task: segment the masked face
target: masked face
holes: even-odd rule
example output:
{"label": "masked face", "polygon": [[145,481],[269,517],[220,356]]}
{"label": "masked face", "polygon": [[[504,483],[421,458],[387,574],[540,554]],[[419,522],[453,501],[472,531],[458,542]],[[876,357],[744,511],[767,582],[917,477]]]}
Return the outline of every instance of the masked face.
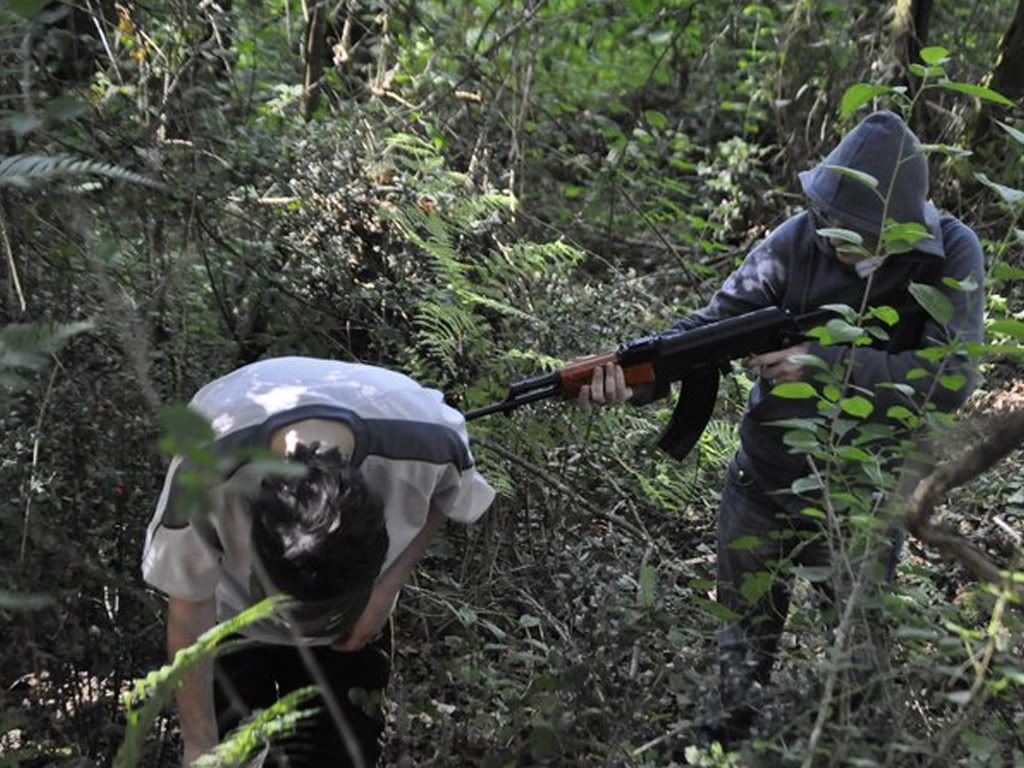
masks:
{"label": "masked face", "polygon": [[828,237],[829,242],[835,250],[836,259],[844,265],[854,267],[858,264],[875,257],[878,249],[879,240],[878,235],[866,232],[855,226],[848,225],[839,219],[814,207],[813,211],[816,227],[820,229],[842,229],[854,232],[862,239],[859,246],[840,237],[832,236]]}

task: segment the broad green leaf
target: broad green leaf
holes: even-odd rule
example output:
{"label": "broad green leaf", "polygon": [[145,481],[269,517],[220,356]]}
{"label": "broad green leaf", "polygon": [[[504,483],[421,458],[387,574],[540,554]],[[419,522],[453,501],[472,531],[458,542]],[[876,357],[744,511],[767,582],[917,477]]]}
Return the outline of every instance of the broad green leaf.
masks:
{"label": "broad green leaf", "polygon": [[888,418],[897,420],[910,426],[914,426],[918,419],[909,409],[903,406],[893,406],[888,409],[886,414]]}
{"label": "broad green leaf", "polygon": [[910,71],[916,76],[922,78],[931,78],[942,77],[946,74],[944,68],[940,65],[925,66],[915,63],[909,65]]}
{"label": "broad green leaf", "polygon": [[[993,266],[989,278],[993,282],[1002,282],[1008,280],[1013,280],[1024,279],[1024,268],[1016,267],[1004,263],[1000,263]],[[1024,244],[1024,238],[1021,243]]]}
{"label": "broad green leaf", "polygon": [[948,82],[936,83],[937,86],[945,89],[963,93],[969,95],[1004,106],[1012,107],[1015,104],[1011,100],[999,93],[987,87],[966,83],[947,81]]}
{"label": "broad green leaf", "polygon": [[726,545],[728,549],[743,550],[750,550],[759,547],[762,543],[760,538],[752,535],[739,537],[731,541]]}
{"label": "broad green leaf", "polygon": [[734,621],[740,618],[740,615],[726,606],[716,601],[695,595],[694,601],[710,613],[713,617],[726,622]]}
{"label": "broad green leaf", "polygon": [[879,95],[891,92],[892,88],[886,85],[866,83],[856,83],[848,88],[843,95],[840,106],[840,115],[845,118],[849,116],[864,104]]}
{"label": "broad green leaf", "polygon": [[919,53],[921,59],[925,64],[930,65],[942,64],[948,60],[950,52],[945,48],[938,46],[929,46],[921,49]]}
{"label": "broad green leaf", "polygon": [[827,519],[827,516],[825,512],[819,509],[811,507],[806,507],[800,510],[802,515],[816,519]]}
{"label": "broad green leaf", "polygon": [[860,395],[847,398],[840,400],[840,406],[844,412],[858,418],[867,418],[875,408],[870,401]]}
{"label": "broad green leaf", "polygon": [[879,388],[892,389],[908,397],[914,397],[915,391],[910,385],[894,382],[881,382],[877,385]]}
{"label": "broad green leaf", "polygon": [[925,154],[938,154],[956,158],[964,158],[972,156],[974,152],[958,147],[940,143],[938,144],[922,144],[918,146],[919,151]]}
{"label": "broad green leaf", "polygon": [[944,277],[942,280],[943,284],[958,291],[968,293],[978,289],[978,283],[973,275],[969,275],[962,280],[958,280],[950,276]]}
{"label": "broad green leaf", "polygon": [[834,402],[838,400],[841,394],[839,387],[832,384],[824,386],[823,393],[824,397],[829,401]]}
{"label": "broad green leaf", "polygon": [[789,570],[792,575],[806,580],[813,583],[818,583],[828,581],[832,575],[832,569],[828,566],[795,566]]}
{"label": "broad green leaf", "polygon": [[827,322],[825,327],[834,343],[846,343],[854,341],[864,335],[864,330],[858,326],[852,325],[841,319],[832,319]]}
{"label": "broad green leaf", "polygon": [[1008,335],[1017,338],[1024,339],[1024,322],[1014,319],[1002,319],[988,323],[987,330],[992,333],[999,333]]}
{"label": "broad green leaf", "polygon": [[977,173],[975,176],[977,180],[997,193],[1003,201],[1012,207],[1015,207],[1024,204],[1024,191],[1006,186],[992,181],[983,173]]}
{"label": "broad green leaf", "polygon": [[798,429],[786,431],[783,435],[783,443],[789,447],[803,453],[816,451],[821,448],[821,444],[817,437],[813,432]]}
{"label": "broad green leaf", "polygon": [[918,283],[911,283],[909,290],[916,302],[941,326],[945,326],[952,320],[953,312],[953,306],[949,298],[937,288],[926,284]]}
{"label": "broad green leaf", "polygon": [[179,452],[185,447],[206,445],[215,439],[215,433],[207,420],[200,414],[190,409],[184,404],[176,403],[163,406],[160,411],[159,416],[163,434],[176,446],[174,451]]}
{"label": "broad green leaf", "polygon": [[928,347],[915,351],[915,355],[920,358],[932,363],[936,363],[948,357],[953,351],[947,347],[932,346],[934,347]]}
{"label": "broad green leaf", "polygon": [[964,387],[967,381],[965,376],[957,374],[951,374],[949,375],[944,375],[939,377],[939,384],[946,389],[953,391],[958,391]]}
{"label": "broad green leaf", "polygon": [[872,189],[877,190],[879,183],[875,177],[861,171],[843,166],[823,163],[820,167],[826,170],[834,172],[852,179]]}
{"label": "broad green leaf", "polygon": [[[301,478],[306,474],[307,470],[303,464],[281,458],[268,457],[246,462],[246,465],[253,476],[261,479],[266,477],[275,476],[282,478]],[[244,483],[240,480],[235,482]]]}
{"label": "broad green leaf", "polygon": [[873,457],[868,453],[862,449],[854,446],[840,446],[836,452],[839,457],[845,460],[859,462],[866,462],[873,461]]}
{"label": "broad green leaf", "polygon": [[995,122],[1013,139],[1024,146],[1024,132],[1014,127],[997,120]]}
{"label": "broad green leaf", "polygon": [[915,222],[898,223],[892,220],[889,220],[883,230],[881,237],[882,243],[890,243],[898,241],[905,241],[911,243],[915,243],[919,241],[930,237],[930,231],[922,224]]}
{"label": "broad green leaf", "polygon": [[817,396],[813,386],[805,382],[785,382],[774,387],[771,391],[772,395],[785,399],[805,399]]}
{"label": "broad green leaf", "polygon": [[692,589],[699,592],[709,592],[714,589],[715,589],[716,585],[715,581],[709,579],[693,578],[688,582],[688,586]]}
{"label": "broad green leaf", "polygon": [[899,314],[897,310],[890,306],[884,305],[882,306],[871,308],[872,315],[888,325],[893,326],[899,321]]}
{"label": "broad green leaf", "polygon": [[653,127],[659,130],[664,130],[668,125],[668,118],[662,113],[656,110],[646,110],[643,114],[645,120]]}
{"label": "broad green leaf", "polygon": [[849,229],[834,227],[816,229],[816,233],[820,236],[829,239],[839,240],[843,242],[858,246],[863,246],[863,237],[858,233]]}
{"label": "broad green leaf", "polygon": [[851,324],[855,322],[858,314],[857,309],[845,304],[824,304],[821,309],[833,311],[842,316],[845,320]]}
{"label": "broad green leaf", "polygon": [[805,367],[817,368],[823,370],[828,370],[828,364],[816,355],[808,354],[797,354],[789,357],[788,359],[797,365]]}
{"label": "broad green leaf", "polygon": [[538,627],[542,624],[541,620],[534,616],[529,614],[522,614],[519,618],[518,622],[520,627],[526,629]]}
{"label": "broad green leaf", "polygon": [[798,495],[816,491],[821,489],[821,485],[817,477],[812,475],[800,478],[792,482],[790,489],[793,493]]}
{"label": "broad green leaf", "polygon": [[745,573],[739,591],[744,600],[749,604],[753,604],[759,601],[771,588],[775,580],[770,572],[763,571],[752,573]]}
{"label": "broad green leaf", "polygon": [[800,429],[813,432],[824,425],[824,419],[818,418],[791,418],[767,422],[768,426],[773,426],[791,429]]}
{"label": "broad green leaf", "polygon": [[840,491],[832,491],[830,495],[830,499],[835,510],[839,511],[863,509],[867,507],[870,500],[851,493]]}

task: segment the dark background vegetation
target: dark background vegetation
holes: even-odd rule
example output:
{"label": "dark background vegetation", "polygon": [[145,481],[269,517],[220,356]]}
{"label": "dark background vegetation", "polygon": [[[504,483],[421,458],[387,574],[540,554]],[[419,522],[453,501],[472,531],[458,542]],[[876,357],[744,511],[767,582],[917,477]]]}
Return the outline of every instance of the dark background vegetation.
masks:
{"label": "dark background vegetation", "polygon": [[[1022,144],[996,122],[1024,130],[1024,4],[1016,0],[798,0],[782,3],[610,0],[108,2],[47,3],[9,0],[0,5],[0,392],[0,579],[0,765],[107,765],[125,734],[121,690],[163,661],[163,600],[139,580],[140,547],[167,461],[158,450],[160,405],[188,399],[206,380],[268,355],[306,354],[392,366],[444,391],[458,408],[500,399],[506,381],[657,328],[703,303],[747,249],[801,204],[795,173],[817,162],[858,117],[840,118],[840,97],[856,81],[917,87],[909,67],[923,44],[950,50],[949,76],[996,89],[1018,104],[1010,110],[947,91],[929,92],[909,118],[924,141],[964,147],[972,157],[932,160],[934,200],[973,226],[985,242],[991,277],[1014,277],[1021,264]],[[501,496],[482,522],[469,530],[450,526],[401,600],[388,760],[395,765],[739,765],[702,747],[696,730],[715,686],[714,517],[721,475],[749,380],[737,373],[696,456],[679,467],[649,448],[665,413],[656,408],[585,413],[555,404],[474,423],[475,455]],[[992,619],[997,596],[925,546],[911,542],[894,595],[893,674],[870,712],[838,707],[812,755],[806,751],[831,642],[808,594],[799,593],[773,691],[763,759],[783,765],[1024,765],[1024,675],[1015,607]],[[1004,566],[1014,564],[1024,520],[1024,472],[1011,460],[960,491],[941,513]],[[1012,357],[992,355],[953,452],[1024,395]],[[149,734],[143,765],[175,765],[178,744],[170,718]],[[1010,320],[1023,309],[1018,281],[989,282],[989,317]],[[978,172],[1007,187],[1002,196],[977,181]]]}

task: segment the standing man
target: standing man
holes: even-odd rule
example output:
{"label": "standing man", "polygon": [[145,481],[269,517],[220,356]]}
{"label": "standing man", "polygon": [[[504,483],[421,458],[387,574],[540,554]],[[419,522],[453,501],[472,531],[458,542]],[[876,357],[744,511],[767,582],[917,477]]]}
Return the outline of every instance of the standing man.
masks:
{"label": "standing man", "polygon": [[[402,586],[446,518],[469,524],[481,517],[495,494],[474,466],[462,414],[444,405],[441,394],[395,372],[366,365],[293,357],[265,360],[239,369],[201,388],[189,406],[212,423],[221,473],[197,509],[190,509],[188,487],[196,482],[187,460],[175,456],[148,531],[142,565],[144,580],[169,596],[167,638],[169,655],[193,643],[202,633],[273,593],[286,593],[295,600],[282,621],[263,621],[241,630],[251,645],[187,672],[178,695],[184,766],[212,747],[250,712],[268,707],[291,690],[317,684],[319,713],[273,751],[270,764],[317,767],[377,764],[384,723],[381,698],[390,674],[390,639],[386,626]],[[253,449],[266,449],[294,464],[296,472],[262,476],[258,464],[240,459]]]}
{"label": "standing man", "polygon": [[[888,340],[855,349],[809,343],[756,356],[746,362],[758,375],[740,426],[740,447],[728,467],[718,515],[717,599],[739,618],[725,625],[719,637],[722,699],[726,715],[721,733],[727,739],[745,735],[756,714],[757,691],[768,680],[789,606],[790,580],[781,564],[828,565],[829,552],[812,519],[800,513],[806,503],[788,491],[793,481],[808,474],[807,455],[791,452],[781,439],[787,429],[772,422],[818,416],[816,399],[784,399],[771,394],[775,384],[813,379],[817,369],[803,365],[799,355],[813,355],[833,367],[851,364],[850,386],[873,397],[872,418],[884,422],[890,407],[897,405],[920,411],[926,400],[945,413],[958,409],[973,389],[975,377],[967,360],[958,355],[937,363],[917,355],[921,348],[983,339],[983,253],[976,235],[953,215],[941,215],[928,200],[928,165],[916,137],[898,115],[885,111],[870,114],[845,137],[820,166],[799,175],[809,208],[791,217],[754,248],[705,307],[682,320],[677,327],[687,330],[773,305],[798,314],[833,303],[859,307],[867,292],[870,305],[896,308],[900,317]],[[615,403],[645,398],[624,385],[621,368],[610,366],[598,371],[579,397],[583,403]],[[908,251],[885,257],[878,246],[883,224],[891,221],[923,225],[928,233]],[[929,284],[944,293],[952,306],[952,318],[943,328],[921,310],[908,291],[912,282]],[[846,228],[862,236],[864,253],[818,233],[827,228]],[[754,600],[743,599],[743,585],[752,575],[771,573],[770,588]],[[938,376],[963,375],[964,385],[954,391],[938,384]],[[842,168],[869,175],[879,182],[874,190]],[[887,569],[892,578],[899,546],[897,541]],[[964,289],[952,288],[944,279],[963,281]],[[729,545],[743,537],[743,548]]]}

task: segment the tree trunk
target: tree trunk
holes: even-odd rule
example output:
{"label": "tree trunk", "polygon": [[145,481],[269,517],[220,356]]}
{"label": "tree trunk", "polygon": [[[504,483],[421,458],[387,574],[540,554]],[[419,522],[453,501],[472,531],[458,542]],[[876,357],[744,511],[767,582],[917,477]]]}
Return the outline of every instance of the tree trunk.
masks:
{"label": "tree trunk", "polygon": [[304,45],[304,87],[302,113],[305,120],[309,121],[315,112],[319,103],[321,84],[324,68],[326,41],[326,21],[327,9],[324,2],[316,2],[310,9],[306,29]]}
{"label": "tree trunk", "polygon": [[[1013,20],[999,44],[999,53],[994,68],[985,84],[1010,99],[1019,102],[1024,98],[1024,0],[1019,0]],[[973,141],[976,147],[988,142],[993,138],[991,121],[994,109],[999,110],[1004,109],[983,100],[980,104],[974,124]]]}
{"label": "tree trunk", "polygon": [[928,36],[929,26],[933,5],[933,0],[896,0],[893,22],[893,29],[900,47],[901,64],[906,72],[911,64],[920,63],[920,51],[924,46]]}
{"label": "tree trunk", "polygon": [[1024,98],[1024,0],[1019,0],[1014,18],[1000,44],[999,58],[992,73],[991,87],[1011,100],[1018,101]]}

